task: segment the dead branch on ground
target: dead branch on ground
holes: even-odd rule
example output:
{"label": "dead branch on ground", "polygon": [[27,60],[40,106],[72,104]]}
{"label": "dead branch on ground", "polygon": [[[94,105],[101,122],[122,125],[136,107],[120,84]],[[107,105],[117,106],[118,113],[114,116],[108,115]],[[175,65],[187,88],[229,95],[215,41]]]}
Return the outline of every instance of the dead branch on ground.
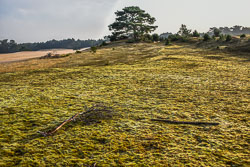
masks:
{"label": "dead branch on ground", "polygon": [[74,121],[78,120],[83,121],[88,124],[92,123],[96,123],[97,121],[97,120],[110,118],[111,117],[113,116],[113,111],[111,107],[107,107],[103,105],[95,105],[90,108],[87,108],[85,112],[81,112],[76,114],[68,119],[65,120],[58,126],[53,130],[51,130],[47,132],[38,131],[38,133],[42,134],[44,136],[48,136],[52,135],[57,131],[63,126],[68,123],[72,121]]}
{"label": "dead branch on ground", "polygon": [[209,125],[213,126],[214,124],[214,126],[219,125],[219,123],[211,122],[193,122],[179,121],[173,121],[162,119],[151,119],[151,121],[158,121],[167,123],[172,124],[181,124],[196,125]]}

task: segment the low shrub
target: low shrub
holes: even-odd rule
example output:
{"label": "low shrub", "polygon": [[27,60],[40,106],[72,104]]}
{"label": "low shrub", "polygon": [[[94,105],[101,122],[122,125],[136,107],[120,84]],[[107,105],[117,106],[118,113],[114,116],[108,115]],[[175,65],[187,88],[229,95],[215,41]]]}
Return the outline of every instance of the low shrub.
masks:
{"label": "low shrub", "polygon": [[209,41],[211,38],[207,33],[203,36],[203,41]]}
{"label": "low shrub", "polygon": [[232,40],[232,36],[231,35],[227,35],[226,38],[226,42],[228,42]]}
{"label": "low shrub", "polygon": [[106,46],[109,45],[105,42],[107,41],[103,41],[100,46],[103,47],[101,46]]}
{"label": "low shrub", "polygon": [[95,46],[93,46],[90,48],[93,53],[96,53],[97,49],[97,47]]}
{"label": "low shrub", "polygon": [[175,35],[171,35],[167,38],[171,41],[174,42],[174,41],[178,41],[181,37],[180,35],[176,34]]}
{"label": "low shrub", "polygon": [[192,35],[194,37],[200,37],[200,35],[197,30],[195,30]]}
{"label": "low shrub", "polygon": [[225,39],[225,35],[221,34],[220,33],[219,40],[220,41],[224,41]]}
{"label": "low shrub", "polygon": [[159,35],[155,33],[155,34],[152,35],[152,37],[153,41],[157,42],[157,41],[161,40],[160,39]]}
{"label": "low shrub", "polygon": [[243,34],[239,37],[241,38],[245,38],[246,36],[246,34]]}
{"label": "low shrub", "polygon": [[165,40],[165,45],[170,45],[170,40],[168,39]]}

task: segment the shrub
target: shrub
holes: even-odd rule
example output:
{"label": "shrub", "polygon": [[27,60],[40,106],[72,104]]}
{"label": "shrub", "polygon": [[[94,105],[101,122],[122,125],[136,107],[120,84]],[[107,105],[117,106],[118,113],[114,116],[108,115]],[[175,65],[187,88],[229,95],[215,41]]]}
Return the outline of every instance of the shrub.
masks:
{"label": "shrub", "polygon": [[224,41],[225,39],[225,35],[221,34],[220,33],[219,39],[220,41]]}
{"label": "shrub", "polygon": [[211,38],[207,33],[203,36],[203,41],[209,41]]}
{"label": "shrub", "polygon": [[106,46],[109,45],[105,42],[107,41],[103,41],[100,46],[103,47],[101,46]]}
{"label": "shrub", "polygon": [[74,53],[78,54],[82,52],[81,51],[78,50]]}
{"label": "shrub", "polygon": [[152,42],[152,40],[153,40],[151,35],[150,34],[146,34],[145,33],[144,38],[143,40],[147,42]]}
{"label": "shrub", "polygon": [[195,30],[192,35],[194,37],[200,37],[200,35],[197,30]]}
{"label": "shrub", "polygon": [[216,40],[216,36],[214,34],[212,37],[213,40]]}
{"label": "shrub", "polygon": [[245,38],[246,36],[246,34],[243,34],[239,37],[241,38]]}
{"label": "shrub", "polygon": [[164,42],[166,38],[160,37],[159,41],[160,40],[162,42]]}
{"label": "shrub", "polygon": [[232,40],[232,36],[231,35],[227,35],[226,38],[226,42],[228,42]]}
{"label": "shrub", "polygon": [[178,39],[182,42],[188,42],[188,39],[190,39],[186,36],[182,36]]}
{"label": "shrub", "polygon": [[137,42],[133,39],[130,39],[125,42],[127,43],[133,43]]}
{"label": "shrub", "polygon": [[168,40],[175,42],[173,41],[178,41],[180,39],[180,35],[176,34],[174,35],[169,35],[168,39],[170,39]]}
{"label": "shrub", "polygon": [[159,41],[159,35],[155,33],[155,34],[152,35],[153,42],[154,41]]}
{"label": "shrub", "polygon": [[168,39],[166,39],[165,44],[165,45],[169,45],[170,44],[170,40]]}
{"label": "shrub", "polygon": [[213,30],[214,34],[215,37],[219,37],[221,32],[218,28],[216,28]]}
{"label": "shrub", "polygon": [[92,46],[91,49],[91,50],[94,54],[95,52],[96,54],[97,48],[96,46]]}

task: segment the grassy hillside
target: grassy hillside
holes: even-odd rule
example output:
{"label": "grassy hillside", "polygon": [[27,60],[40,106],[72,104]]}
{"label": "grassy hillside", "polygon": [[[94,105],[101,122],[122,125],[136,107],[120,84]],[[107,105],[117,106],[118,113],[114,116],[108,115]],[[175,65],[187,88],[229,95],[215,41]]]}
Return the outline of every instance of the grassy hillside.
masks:
{"label": "grassy hillside", "polygon": [[[184,44],[174,44],[170,46],[165,46],[161,44],[130,44],[118,43],[98,50],[95,55],[87,51],[56,59],[36,59],[15,63],[1,64],[0,69],[0,166],[103,166],[182,166],[186,165],[193,166],[248,166],[250,153],[249,148],[249,53],[238,54],[219,51],[212,51],[196,48],[192,45]],[[52,129],[62,122],[75,114],[99,103],[108,107],[112,107],[112,117],[104,117],[96,115],[90,120],[70,122],[52,136],[43,137],[37,132]],[[151,118],[163,118],[179,121],[194,121],[219,122],[220,126],[208,126],[174,125],[158,122],[151,122]]]}

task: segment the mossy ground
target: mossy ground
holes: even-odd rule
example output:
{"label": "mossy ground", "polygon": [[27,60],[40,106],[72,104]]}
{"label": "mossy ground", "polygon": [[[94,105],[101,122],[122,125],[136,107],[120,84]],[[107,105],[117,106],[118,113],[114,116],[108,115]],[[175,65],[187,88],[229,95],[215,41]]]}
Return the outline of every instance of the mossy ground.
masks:
{"label": "mossy ground", "polygon": [[[7,64],[1,64],[0,85],[0,166],[139,166],[249,166],[249,55],[232,55],[228,53],[209,51],[196,48],[191,45],[181,44],[166,46],[159,44],[142,44],[121,44],[117,46],[111,46],[99,49],[95,55],[87,51],[58,59],[32,60]],[[111,119],[103,120],[99,123],[87,125],[82,122],[76,122],[68,124],[52,136],[43,137],[36,132],[55,127],[59,123],[79,112],[84,111],[84,106],[89,107],[97,103],[101,103],[111,107],[117,114]],[[174,125],[150,121],[151,118],[166,118],[171,120],[192,121],[219,122],[220,126],[208,126]]]}

